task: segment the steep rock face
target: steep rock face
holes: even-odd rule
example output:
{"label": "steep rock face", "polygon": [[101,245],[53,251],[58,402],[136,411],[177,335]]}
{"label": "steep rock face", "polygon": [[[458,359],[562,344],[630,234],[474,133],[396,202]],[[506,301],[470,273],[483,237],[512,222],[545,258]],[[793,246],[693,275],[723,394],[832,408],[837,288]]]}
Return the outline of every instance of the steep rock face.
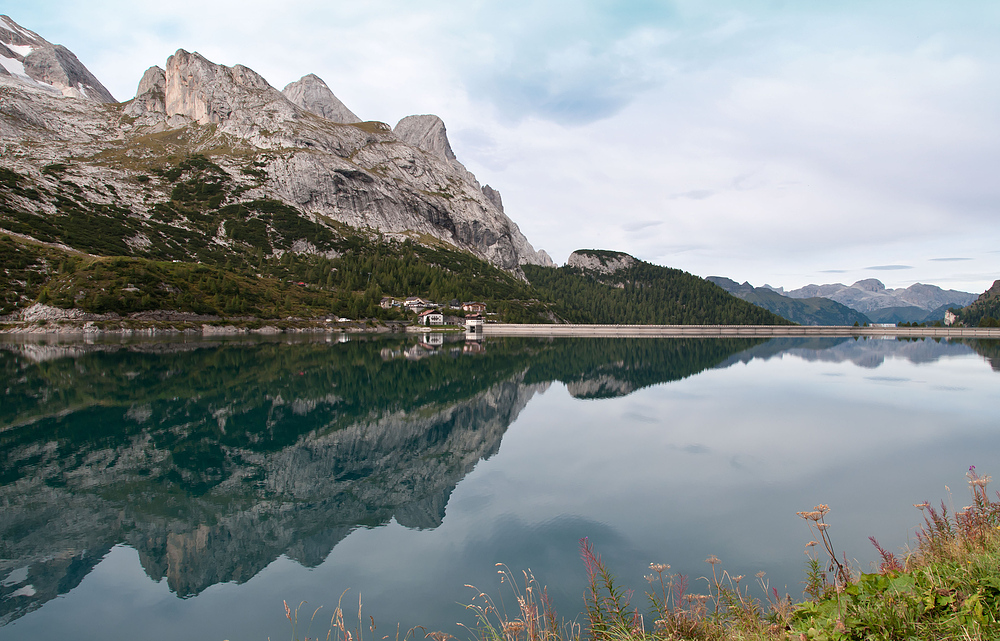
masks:
{"label": "steep rock face", "polygon": [[637,262],[635,258],[625,253],[607,251],[577,250],[570,255],[566,266],[593,271],[603,274],[612,274],[620,270],[629,268]]}
{"label": "steep rock face", "polygon": [[393,129],[393,133],[402,141],[430,153],[447,162],[455,161],[456,157],[451,147],[448,139],[444,122],[437,115],[412,115],[401,119]]}
{"label": "steep rock face", "polygon": [[490,203],[494,205],[495,208],[502,212],[504,211],[502,200],[500,192],[494,189],[489,184],[483,186],[482,190],[484,195]]}
{"label": "steep rock face", "polygon": [[83,98],[103,103],[117,102],[110,93],[77,58],[72,52],[60,45],[53,45],[37,34],[22,27],[4,14],[0,19],[0,64],[3,74],[56,91],[65,96]]}
{"label": "steep rock face", "polygon": [[[196,53],[180,50],[168,59],[165,69],[150,68],[139,85],[137,98],[124,105],[102,108],[73,106],[40,85],[32,87],[10,77],[0,77],[5,93],[4,114],[11,117],[0,119],[0,143],[18,142],[19,154],[4,157],[1,164],[42,184],[55,182],[38,169],[74,156],[74,181],[91,202],[112,204],[130,212],[129,221],[152,226],[156,206],[170,203],[172,185],[147,179],[172,158],[195,153],[206,155],[226,173],[234,195],[222,204],[265,198],[291,205],[312,223],[331,226],[333,221],[375,229],[394,238],[433,237],[516,273],[522,264],[552,265],[547,254],[536,252],[518,228],[461,164],[402,141],[383,122],[340,124],[299,107],[248,67],[216,65]],[[55,208],[26,201],[18,205],[34,215],[51,215]],[[131,253],[142,256],[143,243],[132,244]],[[232,249],[224,238],[205,239]]]}
{"label": "steep rock face", "polygon": [[324,81],[314,74],[309,74],[297,81],[289,84],[282,90],[282,94],[294,104],[314,114],[340,124],[348,124],[361,122],[361,120],[343,104],[329,88]]}
{"label": "steep rock face", "polygon": [[281,109],[287,118],[295,113],[279,100],[280,95],[262,76],[242,65],[227,67],[211,63],[199,54],[179,50],[167,59],[165,95],[166,110],[168,115],[183,115],[202,125],[226,122],[234,116],[244,116],[248,111],[260,109]]}
{"label": "steep rock face", "polygon": [[165,71],[157,66],[153,66],[145,72],[138,86],[136,97],[126,108],[126,114],[134,117],[138,117],[148,112],[166,114],[166,105],[165,101],[166,91],[166,78]]}

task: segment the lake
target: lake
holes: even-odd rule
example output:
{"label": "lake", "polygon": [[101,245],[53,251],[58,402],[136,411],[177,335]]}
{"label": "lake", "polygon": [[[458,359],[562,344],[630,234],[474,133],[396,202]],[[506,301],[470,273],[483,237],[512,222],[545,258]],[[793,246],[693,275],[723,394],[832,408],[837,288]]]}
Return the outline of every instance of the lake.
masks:
{"label": "lake", "polygon": [[894,552],[913,542],[923,499],[959,507],[969,503],[965,474],[971,464],[983,475],[1000,471],[1000,341],[852,339],[493,339],[468,343],[460,337],[402,338],[335,335],[309,338],[66,342],[48,340],[0,342],[0,630],[3,639],[290,639],[282,601],[302,606],[304,620],[323,605],[310,636],[323,636],[342,592],[345,610],[373,617],[380,637],[419,625],[469,638],[455,623],[472,621],[465,607],[480,590],[500,595],[496,563],[534,572],[563,618],[577,617],[586,580],[578,543],[586,536],[641,607],[650,562],[668,563],[703,593],[707,556],[716,555],[731,574],[765,573],[771,586],[800,598],[810,531],[794,512],[827,502],[833,542],[862,571],[876,559],[869,535]]}

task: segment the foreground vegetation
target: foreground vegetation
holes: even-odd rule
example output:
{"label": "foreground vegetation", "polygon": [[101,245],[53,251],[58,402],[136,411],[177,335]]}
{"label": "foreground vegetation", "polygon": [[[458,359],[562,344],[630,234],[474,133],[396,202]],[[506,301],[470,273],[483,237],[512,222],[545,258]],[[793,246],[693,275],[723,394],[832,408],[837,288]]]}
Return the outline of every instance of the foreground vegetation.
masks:
{"label": "foreground vegetation", "polygon": [[[755,581],[723,571],[716,556],[708,557],[707,594],[688,593],[688,577],[671,573],[669,564],[650,564],[645,608],[632,602],[633,592],[622,588],[586,538],[581,543],[581,554],[588,576],[583,623],[564,621],[554,612],[545,590],[528,571],[517,576],[501,564],[502,586],[513,593],[513,613],[504,608],[504,597],[479,592],[468,608],[476,615],[477,625],[468,631],[475,641],[670,641],[693,640],[716,641],[835,641],[984,640],[1000,638],[1000,500],[991,500],[986,489],[991,477],[979,475],[973,467],[968,474],[972,504],[951,515],[943,502],[938,509],[926,502],[915,505],[925,516],[915,547],[902,556],[886,551],[872,538],[882,560],[877,571],[866,573],[848,566],[845,557],[838,557],[828,530],[826,504],[797,514],[807,522],[815,538],[807,544],[808,561],[805,599],[799,602],[770,588],[761,572]],[[359,611],[356,629],[345,624],[344,611],[338,606],[325,638],[340,641],[360,640],[370,629]],[[452,635],[415,629],[396,637],[447,641]],[[292,637],[297,638],[298,614],[286,605],[286,615],[293,626]]]}

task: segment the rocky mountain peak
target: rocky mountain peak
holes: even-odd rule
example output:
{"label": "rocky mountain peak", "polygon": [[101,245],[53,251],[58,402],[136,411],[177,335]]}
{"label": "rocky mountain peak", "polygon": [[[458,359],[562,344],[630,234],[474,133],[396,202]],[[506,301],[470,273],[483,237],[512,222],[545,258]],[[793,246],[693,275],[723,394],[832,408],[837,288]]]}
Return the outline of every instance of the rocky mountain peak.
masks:
{"label": "rocky mountain peak", "polygon": [[880,292],[886,289],[884,284],[877,279],[864,279],[856,282],[851,286],[855,288],[870,292]]}
{"label": "rocky mountain peak", "polygon": [[441,118],[435,115],[412,115],[402,118],[393,129],[393,133],[402,141],[430,153],[447,162],[455,161],[456,157],[451,147],[448,139],[445,125]]}
{"label": "rocky mountain peak", "polygon": [[482,191],[487,200],[497,208],[501,212],[505,211],[504,210],[501,196],[499,191],[494,189],[489,184],[483,186]]}
{"label": "rocky mountain peak", "polygon": [[343,104],[329,88],[324,81],[314,74],[308,74],[297,81],[289,84],[282,90],[282,94],[294,104],[309,112],[337,123],[348,124],[362,122],[359,118]]}
{"label": "rocky mountain peak", "polygon": [[198,53],[190,53],[181,49],[167,59],[165,75],[165,95],[166,111],[168,115],[183,115],[203,125],[226,121],[234,112],[270,106],[274,103],[288,102],[262,76],[242,65],[228,67],[210,62]]}
{"label": "rocky mountain peak", "polygon": [[68,97],[83,98],[102,103],[116,103],[113,96],[77,58],[73,53],[61,45],[53,45],[37,34],[22,27],[5,14],[0,19],[0,75],[13,78],[20,82],[52,91]]}
{"label": "rocky mountain peak", "polygon": [[568,257],[567,266],[582,269],[593,271],[603,274],[612,274],[618,271],[629,268],[638,262],[635,258],[628,254],[620,252],[595,250],[576,250]]}
{"label": "rocky mountain peak", "polygon": [[153,66],[146,71],[141,79],[136,93],[137,97],[149,92],[157,92],[161,94],[165,94],[166,80],[165,71],[158,66]]}
{"label": "rocky mountain peak", "polygon": [[126,114],[136,117],[146,112],[166,113],[165,97],[166,81],[165,71],[157,66],[153,66],[145,72],[138,86],[135,100],[126,107]]}

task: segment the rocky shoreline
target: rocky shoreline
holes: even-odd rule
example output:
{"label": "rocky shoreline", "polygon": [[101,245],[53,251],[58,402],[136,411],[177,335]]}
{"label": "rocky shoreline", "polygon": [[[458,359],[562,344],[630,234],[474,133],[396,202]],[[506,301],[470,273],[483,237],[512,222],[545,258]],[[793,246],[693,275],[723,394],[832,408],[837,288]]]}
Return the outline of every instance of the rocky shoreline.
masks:
{"label": "rocky shoreline", "polygon": [[310,318],[260,319],[253,317],[228,317],[162,310],[140,312],[128,315],[87,313],[77,309],[63,309],[38,303],[0,319],[0,335],[47,335],[86,336],[109,335],[128,337],[183,335],[214,336],[241,335],[274,335],[286,333],[334,333],[351,332],[388,333],[406,331],[403,323],[379,323],[362,321],[341,321],[331,318]]}

